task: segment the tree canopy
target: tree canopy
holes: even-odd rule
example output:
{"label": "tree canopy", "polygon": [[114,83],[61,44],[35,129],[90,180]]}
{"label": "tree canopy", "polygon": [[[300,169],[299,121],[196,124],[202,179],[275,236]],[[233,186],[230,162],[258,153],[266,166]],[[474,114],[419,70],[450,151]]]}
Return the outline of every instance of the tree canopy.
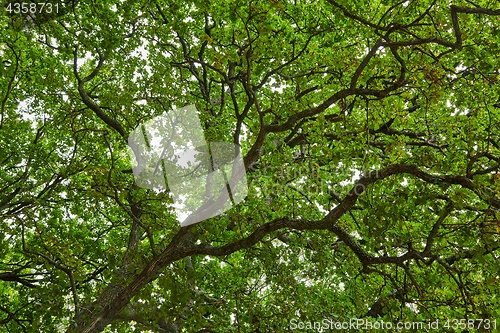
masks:
{"label": "tree canopy", "polygon": [[[291,323],[316,323],[326,318],[341,323],[357,317],[395,323],[455,319],[484,320],[500,319],[499,271],[500,197],[500,8],[495,0],[292,0],[74,1],[53,2],[53,12],[35,6],[36,12],[7,12],[14,2],[6,1],[0,21],[0,229],[0,332],[286,332],[308,328]],[[173,109],[195,104],[208,142],[231,142],[240,145],[247,173],[248,195],[242,202],[220,215],[186,227],[179,226],[169,191],[137,187],[126,140],[138,125]]]}

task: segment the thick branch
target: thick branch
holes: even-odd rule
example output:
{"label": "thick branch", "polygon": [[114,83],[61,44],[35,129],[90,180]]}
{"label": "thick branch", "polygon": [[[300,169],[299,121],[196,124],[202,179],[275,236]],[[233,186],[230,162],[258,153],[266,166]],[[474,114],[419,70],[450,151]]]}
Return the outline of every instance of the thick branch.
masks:
{"label": "thick branch", "polygon": [[84,104],[90,109],[103,121],[110,127],[115,130],[124,138],[127,136],[125,131],[118,121],[108,116],[89,96],[87,92],[84,87],[85,83],[93,79],[99,72],[105,60],[104,56],[98,49],[99,60],[98,64],[94,69],[89,75],[82,79],[79,75],[77,65],[77,50],[76,47],[73,53],[74,57],[73,67],[73,71],[78,83],[78,91],[81,97]]}

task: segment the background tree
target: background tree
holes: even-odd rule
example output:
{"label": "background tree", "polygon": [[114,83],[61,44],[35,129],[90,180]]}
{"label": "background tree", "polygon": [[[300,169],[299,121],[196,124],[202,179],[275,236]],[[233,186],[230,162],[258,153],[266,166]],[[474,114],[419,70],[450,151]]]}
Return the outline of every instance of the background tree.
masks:
{"label": "background tree", "polygon": [[[61,15],[30,17],[21,13],[1,16],[0,177],[1,256],[0,273],[0,321],[5,332],[135,332],[290,332],[290,320],[310,321],[376,318],[389,322],[446,319],[500,319],[499,276],[500,184],[499,45],[499,10],[496,1],[396,1],[299,1],[113,1],[76,1],[61,3]],[[138,188],[134,182],[127,150],[127,138],[137,125],[174,108],[195,104],[205,127],[206,141],[232,141],[242,146],[250,191],[246,200],[223,215],[180,229],[168,193]]]}

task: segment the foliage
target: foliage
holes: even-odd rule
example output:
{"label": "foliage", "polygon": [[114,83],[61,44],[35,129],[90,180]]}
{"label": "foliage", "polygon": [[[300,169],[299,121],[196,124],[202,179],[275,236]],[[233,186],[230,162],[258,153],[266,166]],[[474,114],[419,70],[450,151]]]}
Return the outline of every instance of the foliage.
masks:
{"label": "foliage", "polygon": [[[328,317],[342,323],[356,317],[399,322],[457,319],[500,319],[499,270],[500,198],[500,62],[499,3],[490,0],[418,1],[371,0],[173,1],[99,1],[78,0],[65,2],[62,13],[34,18],[21,13],[0,16],[0,103],[0,229],[0,320],[3,332],[290,332],[290,321],[318,322]],[[200,112],[207,141],[232,141],[242,146],[250,191],[245,201],[221,215],[182,229],[176,221],[169,193],[138,188],[134,182],[127,149],[127,136],[138,125],[175,107],[179,108],[194,103]]]}

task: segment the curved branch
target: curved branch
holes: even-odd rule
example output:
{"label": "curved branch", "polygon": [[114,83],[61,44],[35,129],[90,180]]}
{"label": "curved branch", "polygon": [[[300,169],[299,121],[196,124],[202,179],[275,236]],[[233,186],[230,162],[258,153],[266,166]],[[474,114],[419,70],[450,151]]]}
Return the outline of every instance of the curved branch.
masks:
{"label": "curved branch", "polygon": [[99,72],[105,60],[104,56],[97,48],[97,52],[99,56],[99,60],[98,64],[94,69],[89,75],[82,79],[79,75],[77,65],[77,49],[76,46],[73,52],[74,59],[73,64],[73,71],[78,83],[78,91],[81,97],[84,104],[90,109],[103,121],[110,127],[116,131],[124,138],[127,136],[125,131],[118,121],[108,116],[90,97],[84,87],[85,83],[93,79]]}

